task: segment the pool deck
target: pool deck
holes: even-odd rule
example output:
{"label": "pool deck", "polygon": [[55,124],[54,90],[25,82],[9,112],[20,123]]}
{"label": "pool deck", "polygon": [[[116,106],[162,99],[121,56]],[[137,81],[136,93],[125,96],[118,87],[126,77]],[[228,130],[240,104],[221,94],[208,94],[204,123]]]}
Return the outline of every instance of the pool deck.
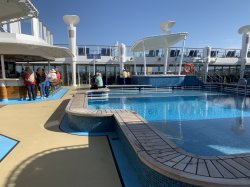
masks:
{"label": "pool deck", "polygon": [[174,144],[155,129],[146,124],[148,122],[135,112],[127,110],[87,110],[87,96],[86,92],[82,91],[75,94],[74,98],[69,103],[65,111],[71,115],[86,116],[114,116],[119,125],[136,153],[142,162],[163,175],[183,182],[195,185],[202,186],[250,186],[250,154],[242,154],[226,156],[199,156],[186,152]]}
{"label": "pool deck", "polygon": [[103,136],[98,137],[76,136],[62,132],[59,128],[59,125],[65,112],[65,108],[75,91],[72,87],[63,98],[56,100],[45,101],[27,104],[0,106],[0,134],[2,134],[20,141],[16,147],[0,162],[0,187],[12,187],[16,186],[23,187],[53,187],[58,186],[62,187],[75,186],[89,186],[97,187],[101,186],[112,187],[117,187],[122,186],[112,155],[107,137]]}

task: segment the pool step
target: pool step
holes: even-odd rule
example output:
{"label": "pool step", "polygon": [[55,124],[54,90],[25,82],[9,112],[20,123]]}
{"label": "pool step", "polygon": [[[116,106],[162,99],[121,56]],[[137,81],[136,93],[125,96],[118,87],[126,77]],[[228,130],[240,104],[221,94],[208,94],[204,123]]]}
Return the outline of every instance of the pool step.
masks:
{"label": "pool step", "polygon": [[93,100],[107,100],[109,98],[109,94],[106,92],[91,92],[93,93],[88,93],[88,99]]}

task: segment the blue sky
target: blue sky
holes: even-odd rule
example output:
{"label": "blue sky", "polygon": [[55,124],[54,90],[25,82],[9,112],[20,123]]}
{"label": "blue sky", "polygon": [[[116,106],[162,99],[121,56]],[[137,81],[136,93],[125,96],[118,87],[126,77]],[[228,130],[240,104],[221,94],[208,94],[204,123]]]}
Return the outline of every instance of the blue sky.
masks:
{"label": "blue sky", "polygon": [[39,17],[52,32],[54,35],[54,43],[63,43],[67,44],[67,31],[66,26],[61,17],[66,14],[78,14],[81,20],[77,28],[77,44],[84,45],[94,44],[112,45],[117,41],[130,45],[136,40],[146,36],[162,34],[159,26],[162,21],[171,20],[175,20],[176,24],[172,30],[174,32],[189,32],[186,44],[189,47],[203,47],[207,45],[214,47],[241,48],[241,37],[238,33],[238,28],[244,25],[250,24],[250,0],[56,0],[31,0],[40,12]]}

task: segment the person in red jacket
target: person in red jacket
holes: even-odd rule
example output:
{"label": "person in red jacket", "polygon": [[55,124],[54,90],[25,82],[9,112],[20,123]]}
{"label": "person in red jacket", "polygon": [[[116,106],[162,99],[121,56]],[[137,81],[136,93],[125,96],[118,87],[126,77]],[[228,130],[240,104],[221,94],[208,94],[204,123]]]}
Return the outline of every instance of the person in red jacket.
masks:
{"label": "person in red jacket", "polygon": [[61,79],[61,75],[59,71],[57,70],[59,69],[55,69],[57,78],[59,81]]}
{"label": "person in red jacket", "polygon": [[36,92],[35,88],[36,82],[36,78],[35,73],[29,68],[31,67],[27,67],[25,68],[24,77],[24,85],[27,87],[29,99],[29,101],[33,100],[31,99],[36,100]]}

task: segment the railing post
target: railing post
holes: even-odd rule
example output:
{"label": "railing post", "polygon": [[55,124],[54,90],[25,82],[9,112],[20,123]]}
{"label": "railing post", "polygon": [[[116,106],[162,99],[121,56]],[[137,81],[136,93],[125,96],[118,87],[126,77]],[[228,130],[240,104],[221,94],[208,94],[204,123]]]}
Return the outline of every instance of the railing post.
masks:
{"label": "railing post", "polygon": [[179,67],[178,75],[182,75],[181,74],[182,65],[184,54],[185,45],[186,35],[183,40],[182,51],[180,62]]}

